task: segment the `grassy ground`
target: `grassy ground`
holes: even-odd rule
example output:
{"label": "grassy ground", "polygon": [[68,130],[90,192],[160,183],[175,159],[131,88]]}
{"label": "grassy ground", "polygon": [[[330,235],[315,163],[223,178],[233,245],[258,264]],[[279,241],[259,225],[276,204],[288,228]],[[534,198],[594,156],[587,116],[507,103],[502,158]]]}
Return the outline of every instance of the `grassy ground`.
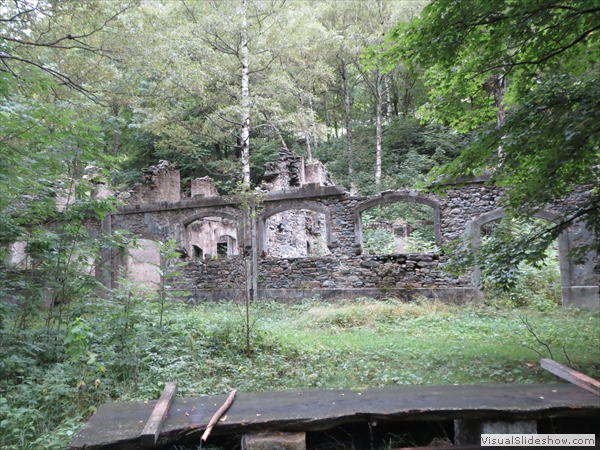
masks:
{"label": "grassy ground", "polygon": [[328,304],[315,300],[292,305],[264,303],[252,308],[251,359],[246,356],[243,308],[232,304],[168,305],[162,327],[158,326],[158,306],[141,300],[122,298],[73,306],[69,312],[69,325],[57,330],[47,330],[36,320],[24,331],[11,329],[12,311],[4,311],[4,329],[0,329],[0,448],[62,448],[100,403],[112,400],[139,400],[158,397],[166,381],[179,381],[179,395],[190,396],[229,392],[233,388],[246,391],[318,387],[362,389],[366,387],[420,384],[521,383],[557,382],[556,378],[538,367],[541,355],[568,364],[566,354],[579,370],[600,379],[600,314],[554,308],[543,312],[533,309],[514,309],[481,305],[454,306],[431,301],[403,302],[366,300]]}

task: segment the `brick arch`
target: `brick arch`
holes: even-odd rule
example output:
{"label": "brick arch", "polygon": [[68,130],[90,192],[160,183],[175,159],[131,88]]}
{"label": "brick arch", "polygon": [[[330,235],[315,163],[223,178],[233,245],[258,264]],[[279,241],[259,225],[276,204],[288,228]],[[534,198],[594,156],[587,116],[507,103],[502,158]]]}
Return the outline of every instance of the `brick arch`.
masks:
{"label": "brick arch", "polygon": [[[559,236],[558,241],[559,263],[561,280],[561,284],[563,295],[563,305],[568,303],[565,298],[565,290],[571,288],[572,272],[572,264],[568,257],[570,250],[568,231],[564,230]],[[481,240],[481,227],[490,222],[501,219],[507,214],[504,208],[499,208],[481,215],[466,223],[465,234],[474,248],[478,248]],[[533,216],[555,223],[559,223],[561,216],[551,211],[539,211]],[[480,267],[473,267],[473,285],[478,287],[480,283],[481,271]]]}
{"label": "brick arch", "polygon": [[332,242],[331,221],[331,212],[328,208],[317,202],[292,200],[294,201],[279,202],[275,204],[269,204],[258,216],[258,248],[259,254],[266,254],[266,222],[268,218],[278,213],[291,210],[309,210],[325,215],[326,241],[327,246],[330,247]]}
{"label": "brick arch", "polygon": [[440,206],[438,202],[428,197],[416,194],[415,195],[394,193],[390,193],[372,198],[356,205],[354,209],[355,244],[358,251],[362,254],[363,244],[363,229],[361,213],[366,210],[376,206],[394,203],[406,202],[423,204],[429,206],[433,209],[433,216],[435,241],[437,245],[441,245],[441,231]]}
{"label": "brick arch", "polygon": [[239,246],[242,241],[243,232],[241,222],[242,213],[237,210],[234,212],[224,209],[216,209],[208,209],[198,210],[189,216],[185,217],[179,222],[179,226],[181,234],[180,242],[183,249],[187,249],[189,244],[189,236],[188,225],[198,220],[208,217],[219,217],[237,222],[236,231],[236,236],[234,236]]}

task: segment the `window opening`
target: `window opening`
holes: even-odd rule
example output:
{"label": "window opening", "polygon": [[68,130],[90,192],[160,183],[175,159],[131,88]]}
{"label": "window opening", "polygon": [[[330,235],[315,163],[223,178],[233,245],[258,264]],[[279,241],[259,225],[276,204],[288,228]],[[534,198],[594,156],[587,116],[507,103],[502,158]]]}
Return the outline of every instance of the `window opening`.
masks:
{"label": "window opening", "polygon": [[435,235],[433,215],[433,208],[424,204],[403,202],[398,202],[375,206],[366,210],[361,213],[363,232],[363,252],[367,254],[376,254],[381,255],[390,254],[435,252],[439,250],[435,243]]}
{"label": "window opening", "polygon": [[204,258],[208,259],[214,256],[225,257],[238,254],[237,246],[235,245],[236,239],[231,236],[237,236],[237,231],[235,222],[231,220],[219,217],[204,217],[193,222],[187,225],[188,254],[194,255],[194,257]]}
{"label": "window opening", "polygon": [[203,253],[202,249],[198,246],[196,245],[192,245],[193,250],[193,254],[194,258],[201,259],[203,259]]}
{"label": "window opening", "polygon": [[[499,295],[498,299],[507,302],[516,307],[531,306],[544,310],[561,304],[562,296],[558,240],[554,239],[546,251],[545,258],[536,266],[523,262],[511,269],[513,286],[509,293]],[[511,242],[521,236],[532,235],[552,224],[548,220],[539,218],[519,220],[506,217],[485,223],[481,227],[481,246],[483,263],[480,268],[481,272],[480,281],[484,290],[495,298],[497,291],[493,281],[499,276],[497,268],[493,264],[485,265],[486,254],[493,254],[497,252],[493,249],[503,246],[505,242]]]}
{"label": "window opening", "polygon": [[217,243],[217,256],[221,257],[225,257],[228,256],[228,249],[227,242],[221,242]]}

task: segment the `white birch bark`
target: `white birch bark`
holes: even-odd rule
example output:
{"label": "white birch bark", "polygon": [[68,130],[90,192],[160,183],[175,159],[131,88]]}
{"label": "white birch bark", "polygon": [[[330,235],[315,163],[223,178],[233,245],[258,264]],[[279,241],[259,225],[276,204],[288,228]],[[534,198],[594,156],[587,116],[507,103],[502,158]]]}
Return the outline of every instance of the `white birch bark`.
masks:
{"label": "white birch bark", "polygon": [[351,116],[351,105],[347,69],[347,64],[344,58],[342,61],[342,75],[344,91],[345,115],[346,134],[347,146],[348,168],[348,174],[350,186],[350,192],[355,194],[356,190],[354,182],[353,154],[352,149],[352,139]]}
{"label": "white birch bark", "polygon": [[376,78],[376,84],[375,88],[376,98],[376,163],[375,180],[376,190],[378,193],[381,189],[382,154],[382,123],[383,83],[383,75],[380,69],[377,67]]}
{"label": "white birch bark", "polygon": [[242,90],[241,94],[242,116],[241,140],[242,154],[242,181],[245,189],[250,189],[250,104],[249,81],[249,64],[248,47],[247,10],[247,0],[242,0],[242,16],[241,39],[241,84]]}

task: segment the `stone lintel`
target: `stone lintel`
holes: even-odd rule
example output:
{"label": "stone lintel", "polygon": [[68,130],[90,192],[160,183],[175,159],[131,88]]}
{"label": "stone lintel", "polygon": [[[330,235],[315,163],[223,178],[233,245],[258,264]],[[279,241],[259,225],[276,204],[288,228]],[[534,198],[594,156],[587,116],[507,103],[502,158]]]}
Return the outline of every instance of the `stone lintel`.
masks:
{"label": "stone lintel", "polygon": [[346,189],[342,186],[320,186],[314,183],[306,185],[302,188],[285,190],[273,191],[266,195],[265,201],[292,200],[293,199],[302,199],[318,197],[323,197],[343,195]]}
{"label": "stone lintel", "polygon": [[[198,197],[175,202],[144,203],[135,205],[129,205],[119,208],[115,214],[131,214],[151,212],[158,212],[197,208],[221,206],[236,206],[236,199],[233,195],[226,197]],[[323,197],[343,195],[345,191],[342,186],[334,186],[322,187],[311,184],[303,188],[280,191],[274,191],[266,195],[265,202]]]}

